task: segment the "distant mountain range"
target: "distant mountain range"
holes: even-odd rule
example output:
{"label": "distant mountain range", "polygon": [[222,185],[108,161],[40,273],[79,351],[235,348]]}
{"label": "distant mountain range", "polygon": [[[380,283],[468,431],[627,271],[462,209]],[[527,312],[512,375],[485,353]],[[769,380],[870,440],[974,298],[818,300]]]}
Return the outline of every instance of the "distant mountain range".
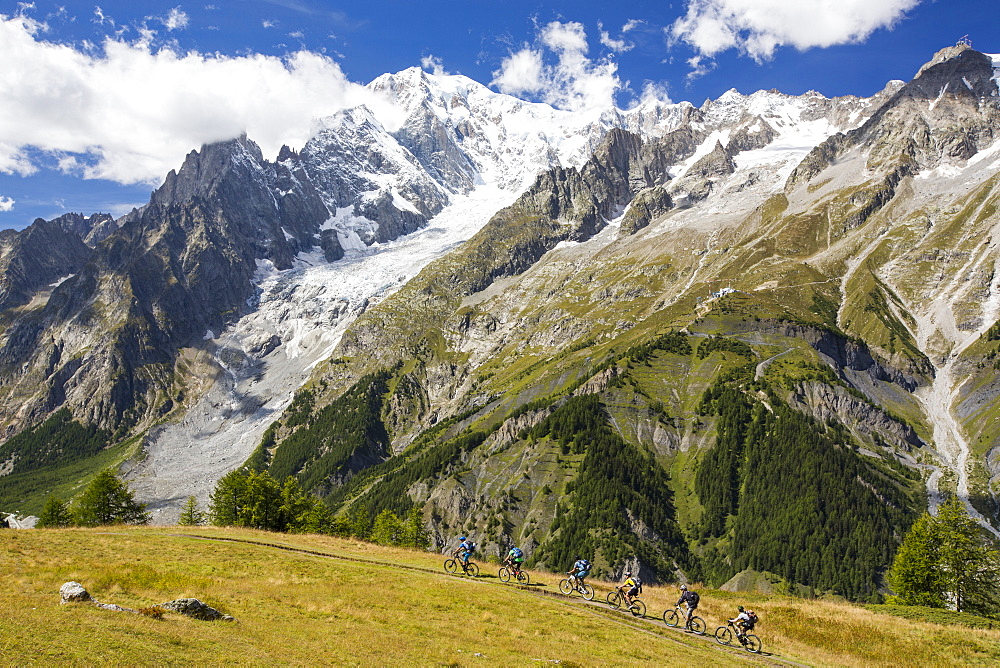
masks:
{"label": "distant mountain range", "polygon": [[[217,478],[247,461],[280,477],[291,474],[339,509],[420,509],[439,542],[465,531],[489,551],[519,543],[536,563],[556,566],[586,548],[604,574],[633,566],[660,580],[682,574],[720,583],[743,570],[775,573],[792,586],[870,597],[913,514],[955,492],[997,534],[1000,301],[998,186],[1000,166],[1000,59],[961,45],[942,50],[908,82],[892,82],[871,98],[729,92],[700,106],[649,102],[629,111],[571,113],[501,95],[461,76],[434,76],[413,68],[370,83],[397,104],[395,118],[380,118],[362,106],[323,120],[307,145],[267,160],[249,137],[203,147],[167,176],[147,205],[123,217],[69,215],[0,234],[0,472],[7,481],[3,509],[39,509],[50,490],[70,496],[84,472],[115,462],[160,522],[174,521],[189,494],[205,505]],[[106,434],[107,449],[74,451],[61,438],[70,424]]]}

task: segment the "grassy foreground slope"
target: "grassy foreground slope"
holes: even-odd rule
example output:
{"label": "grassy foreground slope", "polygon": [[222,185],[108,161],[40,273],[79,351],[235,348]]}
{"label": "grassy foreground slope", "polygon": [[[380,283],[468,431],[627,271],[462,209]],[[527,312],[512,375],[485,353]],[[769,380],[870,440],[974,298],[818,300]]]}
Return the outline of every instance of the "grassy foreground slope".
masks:
{"label": "grassy foreground slope", "polygon": [[[701,611],[712,629],[740,602],[751,603],[763,616],[758,630],[771,656],[757,657],[664,627],[657,616],[677,598],[674,587],[648,588],[644,596],[651,617],[643,622],[556,593],[557,575],[532,572],[532,587],[522,589],[499,583],[493,566],[485,566],[478,581],[443,574],[440,555],[388,548],[327,537],[282,535],[198,527],[184,535],[183,528],[117,528],[100,530],[0,531],[0,567],[7,577],[0,595],[0,656],[14,665],[66,663],[137,665],[209,664],[376,665],[531,665],[559,661],[563,665],[665,665],[681,659],[701,665],[735,665],[759,662],[772,665],[995,665],[1000,659],[1000,632],[901,619],[850,605],[780,597],[705,591]],[[235,623],[197,621],[170,613],[161,619],[102,610],[88,605],[58,605],[58,588],[69,579],[81,582],[97,600],[140,609],[180,597],[195,597],[238,618]],[[598,585],[597,601],[608,590]]]}

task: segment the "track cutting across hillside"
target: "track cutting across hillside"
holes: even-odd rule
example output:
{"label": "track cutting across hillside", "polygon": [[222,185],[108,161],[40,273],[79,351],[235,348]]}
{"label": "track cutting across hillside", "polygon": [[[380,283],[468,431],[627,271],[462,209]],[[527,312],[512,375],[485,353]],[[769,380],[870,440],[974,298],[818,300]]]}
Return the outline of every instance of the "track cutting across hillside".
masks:
{"label": "track cutting across hillside", "polygon": [[[541,588],[547,585],[535,583],[527,585],[507,584],[489,581],[490,576],[482,576],[478,578],[465,580],[484,586],[493,586],[519,589],[529,596],[544,597],[564,606],[570,607],[599,617],[617,625],[629,628],[679,645],[691,645],[687,641],[708,643],[713,649],[749,663],[777,666],[804,666],[808,665],[765,652],[758,655],[717,644],[711,635],[700,636],[683,631],[670,629],[647,617],[639,618],[626,616],[622,613],[613,611],[598,601],[586,601],[581,598],[566,597],[562,594]],[[430,574],[444,578],[455,578],[437,569],[397,563],[391,563],[354,556],[348,556],[276,543],[229,537],[217,537],[186,533],[170,535],[180,538],[246,544],[325,558],[376,566],[390,566],[394,569]]]}

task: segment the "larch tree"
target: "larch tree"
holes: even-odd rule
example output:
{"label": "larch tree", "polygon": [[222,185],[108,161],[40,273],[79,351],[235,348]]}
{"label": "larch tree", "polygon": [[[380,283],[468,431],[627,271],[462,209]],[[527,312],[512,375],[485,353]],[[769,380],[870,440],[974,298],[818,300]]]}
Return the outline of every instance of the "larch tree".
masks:
{"label": "larch tree", "polygon": [[966,511],[961,501],[953,498],[940,505],[936,517],[926,513],[917,520],[906,535],[887,574],[887,580],[895,595],[888,600],[901,604],[940,607],[986,615],[995,615],[1000,599],[1000,552],[987,540],[981,527]]}

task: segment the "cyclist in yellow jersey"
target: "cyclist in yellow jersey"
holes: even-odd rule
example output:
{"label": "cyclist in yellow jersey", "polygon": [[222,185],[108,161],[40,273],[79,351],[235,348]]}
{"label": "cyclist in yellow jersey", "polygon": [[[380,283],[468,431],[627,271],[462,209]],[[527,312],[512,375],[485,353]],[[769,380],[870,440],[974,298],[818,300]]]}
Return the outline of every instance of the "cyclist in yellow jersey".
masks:
{"label": "cyclist in yellow jersey", "polygon": [[621,593],[625,600],[627,606],[632,606],[632,597],[637,595],[640,590],[640,586],[637,580],[630,571],[626,571],[625,575],[626,579],[622,584],[615,588]]}

